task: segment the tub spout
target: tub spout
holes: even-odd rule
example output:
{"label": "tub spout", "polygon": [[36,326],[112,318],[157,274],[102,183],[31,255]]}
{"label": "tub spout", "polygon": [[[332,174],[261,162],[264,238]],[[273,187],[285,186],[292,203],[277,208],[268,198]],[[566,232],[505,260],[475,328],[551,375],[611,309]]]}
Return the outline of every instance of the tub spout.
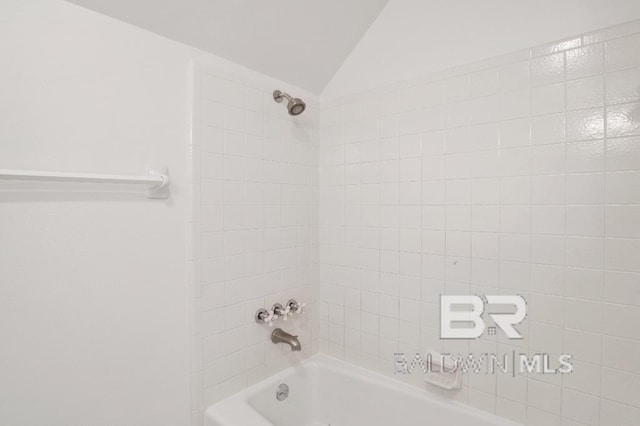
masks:
{"label": "tub spout", "polygon": [[301,351],[301,344],[297,337],[299,337],[290,334],[279,328],[276,328],[271,335],[271,339],[273,343],[285,343],[290,346],[292,351]]}

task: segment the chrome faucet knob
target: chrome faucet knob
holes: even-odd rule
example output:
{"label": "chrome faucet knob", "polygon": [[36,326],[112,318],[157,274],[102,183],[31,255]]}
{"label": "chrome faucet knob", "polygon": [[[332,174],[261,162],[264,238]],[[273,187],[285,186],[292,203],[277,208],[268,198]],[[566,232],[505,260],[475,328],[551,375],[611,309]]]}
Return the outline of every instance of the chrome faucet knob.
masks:
{"label": "chrome faucet knob", "polygon": [[269,311],[269,313],[266,319],[265,320],[267,323],[269,327],[273,327],[273,321],[277,319],[278,319],[278,317],[273,311]]}
{"label": "chrome faucet knob", "polygon": [[297,312],[302,314],[304,313],[304,309],[306,306],[306,302],[301,303],[298,307]]}
{"label": "chrome faucet knob", "polygon": [[284,308],[283,313],[283,320],[286,321],[289,316],[293,315],[293,312],[291,312],[291,307],[288,305]]}
{"label": "chrome faucet knob", "polygon": [[294,299],[290,299],[287,303],[287,305],[292,313],[293,314],[297,313],[299,308],[298,302]]}
{"label": "chrome faucet knob", "polygon": [[255,319],[256,323],[261,324],[268,324],[271,328],[273,325],[273,320],[275,320],[279,317],[272,311],[267,311],[266,309],[262,308],[257,311],[255,315]]}
{"label": "chrome faucet knob", "polygon": [[279,303],[275,303],[272,307],[272,312],[273,312],[277,315],[283,315],[284,311],[284,310],[283,306]]}
{"label": "chrome faucet knob", "polygon": [[256,323],[260,324],[264,324],[269,315],[269,311],[263,308],[260,308],[256,313],[254,318],[255,318]]}
{"label": "chrome faucet knob", "polygon": [[285,321],[287,320],[288,310],[288,306],[286,310],[280,303],[275,303],[272,308],[272,312],[279,317],[282,317]]}

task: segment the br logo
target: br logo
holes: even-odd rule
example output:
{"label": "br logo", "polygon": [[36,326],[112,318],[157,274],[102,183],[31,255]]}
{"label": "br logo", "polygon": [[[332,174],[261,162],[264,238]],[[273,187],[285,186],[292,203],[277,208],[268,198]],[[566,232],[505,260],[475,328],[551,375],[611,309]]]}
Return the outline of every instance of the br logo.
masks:
{"label": "br logo", "polygon": [[[483,315],[485,311],[486,305],[502,305],[510,308],[508,313],[491,313],[487,314],[498,328],[502,330],[509,339],[523,339],[522,335],[513,327],[523,321],[526,315],[526,302],[522,296],[514,295],[488,295],[483,297],[476,295],[441,295],[440,302],[441,315],[440,334],[440,339],[477,339],[484,333],[486,327]],[[489,326],[488,333],[495,334],[497,328]]]}

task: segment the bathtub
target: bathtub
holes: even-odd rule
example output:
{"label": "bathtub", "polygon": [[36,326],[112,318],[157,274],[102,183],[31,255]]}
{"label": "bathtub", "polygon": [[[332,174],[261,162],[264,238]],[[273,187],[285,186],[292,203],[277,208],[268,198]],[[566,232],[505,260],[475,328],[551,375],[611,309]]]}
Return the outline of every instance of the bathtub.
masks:
{"label": "bathtub", "polygon": [[[385,426],[393,425],[408,426],[443,425],[454,426],[498,426],[517,425],[510,421],[424,391],[390,378],[329,357],[323,354],[318,354],[304,361],[298,366],[289,368],[217,403],[208,408],[205,415],[205,426]],[[278,386],[283,383],[289,386],[289,396],[281,401],[276,398]]]}

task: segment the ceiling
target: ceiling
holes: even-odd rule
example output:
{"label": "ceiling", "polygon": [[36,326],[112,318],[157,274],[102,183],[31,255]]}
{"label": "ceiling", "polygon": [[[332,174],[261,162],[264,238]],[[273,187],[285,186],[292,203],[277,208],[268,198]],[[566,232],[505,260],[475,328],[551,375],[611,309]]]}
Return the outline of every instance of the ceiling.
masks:
{"label": "ceiling", "polygon": [[558,40],[640,18],[640,1],[636,0],[391,0],[372,25],[323,92],[323,98],[328,99],[407,79],[452,67]]}
{"label": "ceiling", "polygon": [[315,93],[320,93],[344,61],[389,0],[107,0],[68,0],[71,2],[167,37],[199,48]]}
{"label": "ceiling", "polygon": [[175,40],[188,44],[328,98],[377,86],[579,34],[634,19],[640,18],[640,0],[343,0],[67,0],[74,3]]}

